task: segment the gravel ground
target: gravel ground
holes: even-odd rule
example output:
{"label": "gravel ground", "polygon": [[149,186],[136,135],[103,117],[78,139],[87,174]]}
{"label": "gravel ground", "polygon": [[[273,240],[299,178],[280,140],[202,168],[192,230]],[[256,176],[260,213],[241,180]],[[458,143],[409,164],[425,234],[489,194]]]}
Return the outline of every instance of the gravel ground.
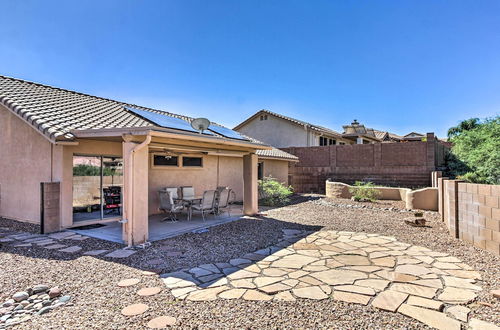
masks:
{"label": "gravel ground", "polygon": [[[412,214],[400,211],[398,203],[382,201],[372,204],[358,203],[346,200],[325,199],[315,196],[296,200],[294,205],[266,211],[266,216],[261,219],[244,219],[210,229],[206,234],[188,234],[154,243],[152,248],[139,252],[124,260],[84,256],[79,253],[69,256],[60,252],[43,249],[14,248],[6,244],[0,246],[0,296],[6,296],[30,286],[43,283],[52,286],[59,286],[65,293],[74,297],[72,306],[65,306],[15,327],[21,329],[91,329],[95,328],[112,329],[144,329],[149,320],[158,316],[167,315],[176,317],[178,326],[185,328],[325,328],[351,329],[355,328],[386,329],[422,329],[426,327],[420,323],[399,314],[380,311],[373,308],[330,300],[317,301],[301,300],[294,302],[258,302],[217,300],[209,302],[176,301],[157,276],[146,276],[141,274],[141,270],[154,270],[166,272],[213,262],[223,262],[275,243],[282,235],[281,229],[328,230],[342,230],[384,234],[395,236],[399,241],[424,246],[436,251],[450,253],[481,272],[484,280],[481,284],[484,289],[477,300],[485,304],[476,303],[471,306],[474,316],[500,325],[500,303],[488,294],[491,289],[500,287],[500,258],[450,237],[435,213],[426,211],[425,218],[430,221],[430,227],[422,228],[411,227],[402,222]],[[93,249],[117,249],[120,245],[91,238],[77,243],[86,251]],[[125,317],[120,314],[121,308],[134,303],[147,303],[150,310],[139,316]],[[38,227],[0,219],[0,227],[8,227],[20,230],[36,232]],[[135,293],[139,288],[159,286],[165,289],[159,294],[151,297],[140,297]],[[115,284],[120,280],[134,277],[141,278],[141,283],[133,287],[119,288]],[[339,204],[354,205],[358,207],[339,206]]]}

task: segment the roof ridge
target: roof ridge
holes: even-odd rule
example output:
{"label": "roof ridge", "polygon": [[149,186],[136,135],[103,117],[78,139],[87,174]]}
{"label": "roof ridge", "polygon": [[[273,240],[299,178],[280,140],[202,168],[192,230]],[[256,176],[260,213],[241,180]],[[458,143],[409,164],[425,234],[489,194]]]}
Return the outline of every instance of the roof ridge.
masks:
{"label": "roof ridge", "polygon": [[174,113],[164,110],[147,107],[131,103],[120,101],[113,99],[76,91],[59,87],[57,87],[41,83],[27,80],[8,76],[0,74],[0,78],[3,78],[25,83],[47,88],[49,88],[57,90],[71,93],[84,96],[91,97],[99,99],[126,105],[128,106],[135,107],[157,111],[163,112],[169,115],[171,115],[186,118],[190,120],[194,119],[191,117],[182,115]]}

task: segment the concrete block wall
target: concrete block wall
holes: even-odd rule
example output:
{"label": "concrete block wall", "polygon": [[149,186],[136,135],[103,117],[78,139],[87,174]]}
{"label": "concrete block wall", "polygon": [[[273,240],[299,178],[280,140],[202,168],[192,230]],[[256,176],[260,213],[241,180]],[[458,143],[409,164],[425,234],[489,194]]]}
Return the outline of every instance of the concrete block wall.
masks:
{"label": "concrete block wall", "polygon": [[436,146],[441,143],[435,139],[433,134],[429,133],[425,142],[394,143],[382,143],[358,145],[337,145],[318,147],[298,147],[284,148],[283,150],[299,157],[299,163],[290,163],[289,172],[289,184],[293,186],[296,192],[308,193],[310,192],[325,193],[325,182],[328,178],[333,181],[351,184],[357,181],[370,181],[380,185],[406,187],[426,187],[432,185],[431,172],[436,170],[436,166],[439,162],[436,158]]}
{"label": "concrete block wall", "polygon": [[456,180],[438,179],[439,204],[439,208],[442,218],[449,230],[451,235],[455,237],[471,243],[477,247],[487,250],[497,255],[500,255],[500,185],[491,185],[467,183]]}

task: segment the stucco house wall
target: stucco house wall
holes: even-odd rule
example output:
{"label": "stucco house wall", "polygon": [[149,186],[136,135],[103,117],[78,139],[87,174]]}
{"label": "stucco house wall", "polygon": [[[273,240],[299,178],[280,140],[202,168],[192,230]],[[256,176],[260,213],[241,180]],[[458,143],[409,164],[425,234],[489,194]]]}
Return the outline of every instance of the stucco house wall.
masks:
{"label": "stucco house wall", "polygon": [[7,218],[34,223],[40,223],[40,182],[51,182],[51,143],[39,133],[5,107],[0,104],[0,216]]}
{"label": "stucco house wall", "polygon": [[237,130],[246,135],[273,146],[277,148],[292,146],[308,146],[315,142],[312,137],[305,128],[292,123],[286,120],[269,115],[267,120],[260,120],[259,116],[251,120],[239,129]]}
{"label": "stucco house wall", "polygon": [[286,161],[270,159],[263,159],[258,161],[263,163],[264,176],[267,177],[271,176],[277,180],[278,182],[288,184],[288,162]]}

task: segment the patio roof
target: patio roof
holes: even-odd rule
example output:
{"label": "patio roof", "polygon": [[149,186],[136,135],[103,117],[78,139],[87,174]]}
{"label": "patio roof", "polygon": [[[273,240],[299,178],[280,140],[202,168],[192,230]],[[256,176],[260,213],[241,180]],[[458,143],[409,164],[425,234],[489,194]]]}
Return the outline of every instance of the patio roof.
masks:
{"label": "patio roof", "polygon": [[[149,113],[185,122],[189,125],[194,118],[168,112],[73,91],[0,75],[0,103],[6,107],[37,130],[52,142],[63,141],[73,141],[80,136],[110,133],[117,134],[129,133],[142,131],[147,132],[153,131],[168,132],[181,135],[201,136],[196,132],[189,132],[179,129],[162,127],[130,110],[131,107]],[[204,136],[207,140],[220,141],[224,144],[233,143],[251,145],[256,149],[271,149],[260,142],[233,138],[219,132],[237,133],[215,123],[210,124],[216,131]]]}

